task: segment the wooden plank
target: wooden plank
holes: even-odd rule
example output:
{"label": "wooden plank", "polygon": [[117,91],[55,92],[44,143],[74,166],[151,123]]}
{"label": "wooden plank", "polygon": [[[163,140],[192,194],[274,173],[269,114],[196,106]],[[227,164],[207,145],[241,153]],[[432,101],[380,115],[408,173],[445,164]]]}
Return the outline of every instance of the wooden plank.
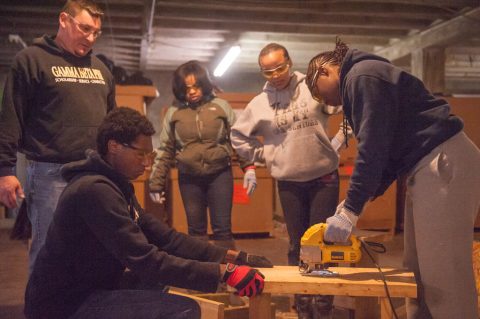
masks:
{"label": "wooden plank", "polygon": [[137,85],[117,85],[116,88],[116,94],[119,95],[129,95],[147,97],[158,97],[158,93],[157,89],[153,86]]}
{"label": "wooden plank", "polygon": [[379,298],[380,306],[381,319],[388,319],[392,318],[393,313],[389,302],[388,299],[389,298]]}
{"label": "wooden plank", "polygon": [[260,295],[253,297],[249,299],[250,304],[249,313],[249,319],[261,319],[272,318],[272,313],[270,305],[271,301],[271,294],[265,292]]}
{"label": "wooden plank", "polygon": [[201,309],[201,319],[224,319],[225,304],[204,298],[197,297],[193,295],[186,294],[176,291],[171,291],[168,293],[184,296],[194,300],[198,303]]}
{"label": "wooden plank", "polygon": [[[315,294],[381,297],[386,297],[384,285],[380,275],[376,268],[331,267],[330,269],[339,273],[339,277],[317,277],[303,276],[298,272],[298,267],[292,266],[276,266],[273,268],[261,268],[260,270],[265,276],[265,285],[264,292],[269,293],[292,293]],[[383,272],[388,284],[389,292],[391,297],[405,297],[416,298],[417,289],[413,273],[402,269],[386,268],[382,268]]]}

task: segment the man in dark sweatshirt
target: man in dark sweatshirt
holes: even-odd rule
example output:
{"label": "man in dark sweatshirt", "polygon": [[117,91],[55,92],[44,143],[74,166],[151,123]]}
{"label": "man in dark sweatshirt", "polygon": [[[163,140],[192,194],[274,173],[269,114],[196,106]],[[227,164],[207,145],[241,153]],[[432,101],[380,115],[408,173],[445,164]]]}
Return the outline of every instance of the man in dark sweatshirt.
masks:
{"label": "man in dark sweatshirt", "polygon": [[[154,133],[153,125],[142,115],[133,109],[119,107],[107,115],[99,128],[97,139],[97,151],[87,150],[87,159],[67,164],[62,169],[62,175],[68,183],[60,198],[44,245],[40,251],[28,283],[25,296],[25,313],[28,318],[102,318],[131,319],[176,318],[200,318],[199,309],[195,302],[187,298],[169,294],[158,289],[159,284],[211,292],[215,291],[219,283],[223,281],[237,289],[241,296],[254,296],[263,290],[263,277],[260,272],[249,267],[272,267],[271,263],[265,258],[216,246],[175,231],[151,215],[144,212],[137,202],[130,181],[143,174],[146,168],[151,166],[154,155],[151,137]],[[121,285],[127,267],[135,279],[135,290]]]}
{"label": "man in dark sweatshirt", "polygon": [[[115,107],[114,80],[108,69],[99,59],[92,55],[92,47],[101,33],[101,19],[104,13],[93,0],[68,0],[59,14],[59,27],[56,37],[44,36],[35,40],[33,44],[17,54],[11,67],[6,81],[0,116],[0,202],[10,208],[16,207],[18,199],[26,196],[29,216],[32,226],[32,241],[29,256],[31,269],[40,248],[43,244],[59,196],[65,185],[59,173],[62,164],[81,159],[86,149],[94,147],[96,129],[106,113]],[[17,159],[17,151],[26,155],[28,161],[25,195],[21,184],[15,176],[15,167]]]}

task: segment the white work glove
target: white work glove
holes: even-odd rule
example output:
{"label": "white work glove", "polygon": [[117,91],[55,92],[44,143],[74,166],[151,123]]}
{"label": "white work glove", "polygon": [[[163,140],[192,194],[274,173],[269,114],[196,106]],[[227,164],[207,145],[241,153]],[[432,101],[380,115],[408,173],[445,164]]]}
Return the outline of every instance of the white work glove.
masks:
{"label": "white work glove", "polygon": [[244,189],[246,189],[246,192],[248,196],[251,196],[253,193],[256,187],[257,183],[255,171],[256,170],[252,168],[248,168],[250,169],[247,169],[244,175],[243,186]]}
{"label": "white work glove", "polygon": [[326,219],[327,227],[324,234],[324,240],[328,242],[343,243],[347,242],[351,234],[353,228],[356,224],[359,217],[344,207],[344,200],[337,206],[336,214]]}
{"label": "white work glove", "polygon": [[[346,141],[345,136],[343,130],[344,126],[341,122],[339,131],[336,134],[331,140],[331,144],[334,150],[337,152],[344,146]],[[350,139],[353,135],[353,131],[349,125],[346,125],[347,134],[347,138]]]}
{"label": "white work glove", "polygon": [[166,200],[165,193],[164,191],[160,192],[150,192],[150,194],[149,194],[152,201],[159,204],[163,204],[165,201]]}

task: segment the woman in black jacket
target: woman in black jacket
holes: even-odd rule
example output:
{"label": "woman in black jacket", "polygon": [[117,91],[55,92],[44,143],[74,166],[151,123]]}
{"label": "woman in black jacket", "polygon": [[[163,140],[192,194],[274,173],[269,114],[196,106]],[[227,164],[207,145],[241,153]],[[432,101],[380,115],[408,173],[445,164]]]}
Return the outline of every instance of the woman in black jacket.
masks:
{"label": "woman in black jacket", "polygon": [[406,177],[406,194],[404,228],[405,251],[404,256],[405,266],[414,271],[418,285],[418,299],[407,302],[408,318],[477,318],[477,297],[472,267],[472,247],[474,222],[480,202],[480,151],[464,133],[462,119],[450,114],[450,106],[446,101],[432,95],[418,78],[396,67],[384,58],[350,48],[338,39],[335,50],[321,53],[311,60],[308,68],[307,81],[312,95],[330,105],[343,105],[344,113],[358,141],[358,154],[346,199],[337,208],[335,215],[327,219],[328,226],[325,235],[325,240],[339,242],[346,241],[366,202],[382,194],[395,179],[401,176]]}

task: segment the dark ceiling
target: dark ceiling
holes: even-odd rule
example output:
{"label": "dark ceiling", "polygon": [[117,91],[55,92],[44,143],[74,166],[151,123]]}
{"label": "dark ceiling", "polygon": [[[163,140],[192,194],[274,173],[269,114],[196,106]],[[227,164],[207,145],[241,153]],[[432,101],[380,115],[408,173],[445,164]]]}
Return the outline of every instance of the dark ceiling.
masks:
{"label": "dark ceiling", "polygon": [[[339,36],[352,47],[379,54],[408,68],[410,64],[410,54],[415,50],[432,47],[443,47],[446,53],[445,74],[448,79],[463,82],[480,83],[480,0],[391,0],[377,0],[273,1],[240,0],[236,1],[122,0],[101,0],[106,14],[103,23],[103,33],[97,42],[94,52],[105,54],[117,64],[132,72],[137,70],[146,71],[171,70],[187,60],[196,59],[213,68],[231,45],[237,43],[243,50],[231,70],[257,72],[257,55],[261,48],[269,42],[279,42],[288,48],[297,66],[306,66],[310,58],[322,51],[332,49],[335,37]],[[64,1],[43,0],[31,1],[24,0],[10,1],[0,0],[0,68],[5,69],[22,46],[17,39],[22,39],[28,46],[33,38],[45,34],[55,34],[58,24],[58,13]]]}

